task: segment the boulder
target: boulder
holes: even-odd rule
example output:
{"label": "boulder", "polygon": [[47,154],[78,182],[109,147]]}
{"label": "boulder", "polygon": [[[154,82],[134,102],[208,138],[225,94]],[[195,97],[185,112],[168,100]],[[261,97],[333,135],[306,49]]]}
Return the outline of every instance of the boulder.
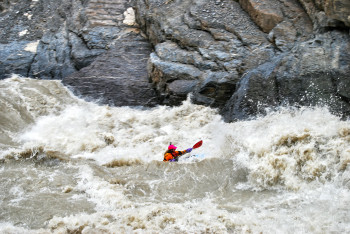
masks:
{"label": "boulder", "polygon": [[347,33],[339,31],[333,31],[323,34],[317,35],[314,39],[298,44],[282,61],[276,73],[279,99],[285,103],[291,104],[308,105],[325,105],[329,106],[331,111],[342,116],[350,116],[350,110],[349,96],[350,90],[348,83],[350,76],[350,39]]}
{"label": "boulder", "polygon": [[233,121],[237,119],[242,119],[251,118],[258,114],[263,114],[267,108],[282,106],[328,106],[331,111],[337,115],[345,117],[350,116],[350,88],[349,84],[350,72],[350,49],[350,39],[346,33],[334,31],[319,35],[314,39],[301,43],[294,47],[290,53],[283,54],[276,58],[272,61],[262,65],[244,75],[238,84],[238,87],[234,94],[223,109],[222,113],[226,121]]}
{"label": "boulder", "polygon": [[277,106],[279,105],[278,89],[276,85],[275,69],[280,65],[283,54],[272,60],[271,62],[267,62],[248,72],[242,77],[238,83],[237,88],[232,96],[221,111],[221,113],[226,121],[230,122],[238,119],[240,120],[250,118],[255,116],[258,114],[264,114],[266,108]]}

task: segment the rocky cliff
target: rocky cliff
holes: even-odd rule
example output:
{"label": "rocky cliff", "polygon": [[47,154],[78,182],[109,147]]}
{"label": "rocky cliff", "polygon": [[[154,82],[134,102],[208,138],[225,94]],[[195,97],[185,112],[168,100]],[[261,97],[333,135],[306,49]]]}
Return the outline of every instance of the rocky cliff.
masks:
{"label": "rocky cliff", "polygon": [[32,0],[1,0],[0,5],[1,16],[0,49],[0,77],[4,78],[12,73],[44,79],[60,79],[77,93],[87,98],[92,98],[111,105],[130,105],[153,106],[158,104],[179,105],[191,92],[193,102],[219,108],[226,121],[248,118],[264,112],[265,108],[286,105],[328,105],[332,111],[343,116],[350,116],[350,2],[345,0],[161,0]]}
{"label": "rocky cliff", "polygon": [[271,0],[242,0],[238,1],[228,0],[156,1],[145,1],[139,0],[136,6],[138,19],[142,28],[147,34],[151,43],[156,47],[150,58],[149,73],[165,103],[176,104],[188,93],[192,91],[195,102],[220,108],[223,115],[228,121],[250,117],[264,111],[265,107],[285,105],[329,105],[334,112],[349,115],[349,75],[350,41],[348,25],[349,5],[344,1],[321,1]]}

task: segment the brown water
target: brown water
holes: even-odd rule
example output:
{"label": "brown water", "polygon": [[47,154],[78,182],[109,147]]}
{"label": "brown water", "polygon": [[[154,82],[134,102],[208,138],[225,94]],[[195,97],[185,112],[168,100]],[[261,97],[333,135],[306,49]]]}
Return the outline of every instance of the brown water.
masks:
{"label": "brown water", "polygon": [[[0,233],[70,233],[74,232],[93,233],[302,233],[347,233],[350,229],[350,170],[347,165],[350,160],[350,123],[330,114],[326,108],[284,108],[254,120],[225,124],[215,109],[194,105],[187,101],[180,106],[171,108],[162,106],[147,110],[127,107],[114,108],[85,102],[75,97],[58,81],[43,81],[15,77],[0,81],[0,133]],[[193,151],[177,163],[162,163],[163,153],[170,141],[182,149],[190,147],[200,139],[204,142],[203,146]]]}

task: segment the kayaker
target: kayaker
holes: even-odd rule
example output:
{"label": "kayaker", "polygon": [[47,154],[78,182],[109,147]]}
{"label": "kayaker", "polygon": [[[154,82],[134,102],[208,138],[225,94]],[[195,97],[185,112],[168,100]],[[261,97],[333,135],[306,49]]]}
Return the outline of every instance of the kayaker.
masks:
{"label": "kayaker", "polygon": [[192,148],[189,148],[185,150],[181,151],[176,151],[176,149],[177,147],[171,144],[168,146],[168,150],[164,153],[164,160],[162,161],[178,161],[178,160],[180,156],[190,152],[192,151]]}

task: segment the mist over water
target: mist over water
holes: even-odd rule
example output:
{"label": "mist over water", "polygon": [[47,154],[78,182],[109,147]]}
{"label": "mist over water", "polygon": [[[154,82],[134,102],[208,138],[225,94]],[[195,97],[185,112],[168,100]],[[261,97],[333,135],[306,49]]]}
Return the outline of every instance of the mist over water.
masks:
{"label": "mist over water", "polygon": [[[0,233],[67,233],[71,232],[160,233],[345,233],[350,229],[350,170],[348,166],[350,159],[350,122],[341,120],[332,114],[324,107],[306,108],[283,108],[253,120],[225,123],[215,109],[192,104],[188,99],[179,107],[160,106],[152,109],[102,106],[74,97],[59,81],[47,81],[14,77],[0,81],[0,133],[0,204]],[[186,155],[177,163],[163,163],[163,154],[170,141],[184,151],[199,140],[203,140],[203,146]]]}

